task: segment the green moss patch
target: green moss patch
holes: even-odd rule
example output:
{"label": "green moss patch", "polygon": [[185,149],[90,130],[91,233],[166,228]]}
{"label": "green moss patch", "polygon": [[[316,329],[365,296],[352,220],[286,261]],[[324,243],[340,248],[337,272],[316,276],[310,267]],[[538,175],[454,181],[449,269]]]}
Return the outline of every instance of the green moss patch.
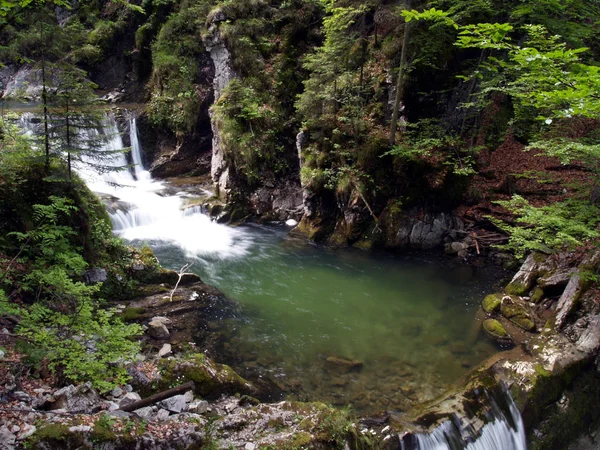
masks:
{"label": "green moss patch", "polygon": [[501,306],[501,314],[519,327],[527,331],[531,331],[535,329],[535,324],[532,317],[523,304],[515,298],[507,296],[502,299]]}
{"label": "green moss patch", "polygon": [[502,300],[502,294],[498,293],[494,294],[491,294],[485,297],[481,304],[482,307],[485,312],[491,314],[499,311]]}

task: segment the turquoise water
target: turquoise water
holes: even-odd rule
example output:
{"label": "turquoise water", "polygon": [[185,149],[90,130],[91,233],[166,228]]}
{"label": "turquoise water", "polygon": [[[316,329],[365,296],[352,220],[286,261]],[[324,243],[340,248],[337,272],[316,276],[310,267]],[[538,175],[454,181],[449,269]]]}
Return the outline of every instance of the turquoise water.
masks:
{"label": "turquoise water", "polygon": [[[198,256],[184,255],[181,250],[160,242],[151,243],[161,263],[179,270],[184,259],[193,262],[192,270],[243,306],[241,316],[225,325],[230,331],[225,345],[230,363],[245,375],[257,377],[268,376],[292,397],[304,400],[320,400],[339,405],[350,404],[362,413],[388,409],[403,409],[415,403],[431,399],[440,394],[469,370],[497,350],[480,333],[476,315],[481,298],[493,290],[500,276],[496,271],[470,268],[438,255],[405,256],[349,250],[331,250],[288,237],[284,229],[253,226],[247,226],[237,230],[241,256],[223,257],[217,254]],[[326,360],[332,356],[359,361],[363,367],[339,366]]]}

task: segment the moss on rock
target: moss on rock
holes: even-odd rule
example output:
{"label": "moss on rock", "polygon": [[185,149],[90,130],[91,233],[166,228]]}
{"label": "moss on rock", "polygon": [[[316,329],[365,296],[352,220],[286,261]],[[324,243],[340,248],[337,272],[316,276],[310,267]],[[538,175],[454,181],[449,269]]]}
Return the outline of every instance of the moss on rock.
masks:
{"label": "moss on rock", "polygon": [[195,392],[203,397],[212,398],[216,398],[225,393],[232,394],[254,394],[254,388],[251,384],[239,375],[230,366],[215,363],[209,359],[203,354],[196,354],[182,360],[165,360],[161,362],[160,370],[162,374],[160,381],[158,383],[158,391],[166,389],[174,385],[180,384],[190,381],[194,381],[195,385]]}
{"label": "moss on rock", "polygon": [[543,289],[538,286],[534,289],[534,290],[531,296],[531,300],[532,302],[537,304],[538,303],[542,300],[544,296],[544,292]]}
{"label": "moss on rock", "polygon": [[491,294],[486,296],[483,300],[481,304],[482,307],[485,312],[491,314],[499,311],[502,300],[502,294],[498,293],[494,293],[496,294]]}
{"label": "moss on rock", "polygon": [[482,327],[487,336],[493,341],[502,344],[508,344],[512,343],[512,339],[502,324],[498,320],[494,319],[488,319],[483,322]]}
{"label": "moss on rock", "polygon": [[515,296],[506,296],[502,299],[500,311],[502,315],[519,327],[527,331],[531,331],[535,329],[535,323],[531,315],[520,301]]}
{"label": "moss on rock", "polygon": [[512,282],[508,284],[505,288],[505,292],[510,295],[517,295],[519,296],[527,294],[529,290],[530,286],[524,283],[523,283],[516,281],[517,282]]}

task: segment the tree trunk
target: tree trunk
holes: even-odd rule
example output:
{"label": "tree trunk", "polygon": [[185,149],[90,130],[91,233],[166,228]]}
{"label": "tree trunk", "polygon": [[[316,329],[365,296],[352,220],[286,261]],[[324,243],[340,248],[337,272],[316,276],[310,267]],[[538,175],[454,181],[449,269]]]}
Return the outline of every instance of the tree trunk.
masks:
{"label": "tree trunk", "polygon": [[67,155],[68,175],[70,182],[72,179],[71,155],[71,143],[69,113],[69,104],[67,100],[66,107],[66,139]]}
{"label": "tree trunk", "polygon": [[126,412],[130,412],[153,404],[176,395],[184,393],[190,390],[193,390],[195,385],[193,381],[189,381],[181,385],[156,394],[136,402],[130,403],[118,409]]}
{"label": "tree trunk", "polygon": [[[410,23],[405,23],[400,65],[397,79],[395,99],[390,131],[390,144],[391,146],[395,145],[397,127],[400,104],[403,98],[404,84],[404,73],[406,68],[407,52],[410,30]],[[406,10],[411,8],[411,0],[407,0],[405,6]]]}
{"label": "tree trunk", "polygon": [[48,172],[50,167],[50,145],[49,140],[48,117],[48,102],[47,98],[46,77],[46,63],[44,55],[42,58],[42,87],[43,85],[42,94],[43,111],[44,119],[44,136],[45,158],[45,164],[46,172]]}

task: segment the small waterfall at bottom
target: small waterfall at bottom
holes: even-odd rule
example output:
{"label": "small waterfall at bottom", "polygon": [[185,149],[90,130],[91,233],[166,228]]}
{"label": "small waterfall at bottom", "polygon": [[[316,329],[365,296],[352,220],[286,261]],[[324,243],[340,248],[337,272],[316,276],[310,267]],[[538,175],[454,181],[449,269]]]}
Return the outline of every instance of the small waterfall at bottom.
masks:
{"label": "small waterfall at bottom", "polygon": [[527,450],[525,431],[521,415],[516,404],[507,389],[503,388],[501,392],[491,395],[484,393],[488,398],[488,405],[485,415],[485,423],[478,431],[470,424],[464,425],[463,420],[456,415],[441,424],[430,433],[408,433],[400,437],[401,450]]}

